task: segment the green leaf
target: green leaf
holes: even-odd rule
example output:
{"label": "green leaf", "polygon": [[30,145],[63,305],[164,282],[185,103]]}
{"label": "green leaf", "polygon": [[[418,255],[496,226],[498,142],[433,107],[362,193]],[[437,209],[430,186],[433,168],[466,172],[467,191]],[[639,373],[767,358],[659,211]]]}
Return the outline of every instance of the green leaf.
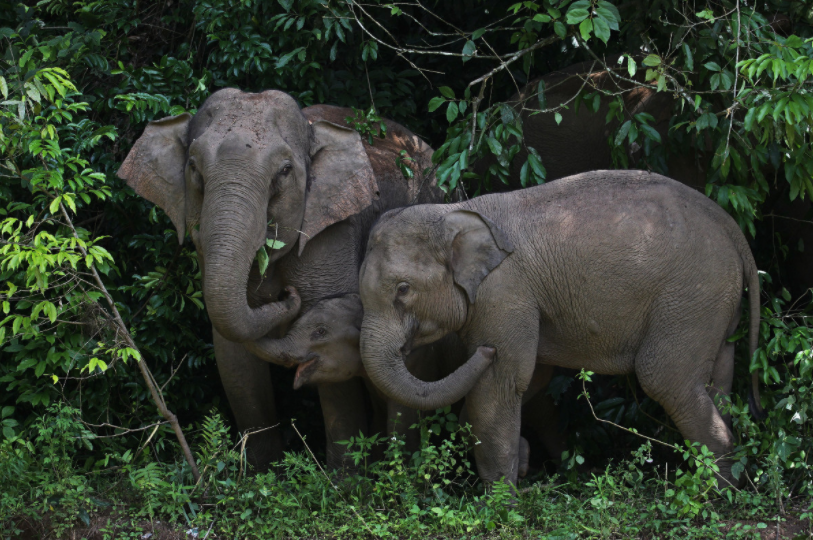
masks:
{"label": "green leaf", "polygon": [[4,77],[0,76],[0,93],[2,93],[4,99],[8,99],[8,88],[7,83]]}
{"label": "green leaf", "polygon": [[51,323],[55,322],[57,315],[56,307],[52,302],[46,302],[43,311],[48,316]]}
{"label": "green leaf", "polygon": [[565,26],[562,22],[557,20],[554,24],[554,31],[557,36],[561,38],[565,37],[567,32]]}
{"label": "green leaf", "polygon": [[447,109],[446,114],[447,122],[451,123],[457,118],[459,111],[458,106],[456,102],[450,102]]}
{"label": "green leaf", "polygon": [[586,41],[588,40],[591,33],[594,29],[593,22],[591,19],[584,19],[579,25],[579,29],[582,39]]}
{"label": "green leaf", "polygon": [[721,67],[715,62],[708,62],[704,64],[705,68],[711,71],[721,71]]}
{"label": "green leaf", "polygon": [[454,91],[450,88],[446,86],[443,86],[439,88],[440,93],[445,97],[449,99],[454,99],[455,97]]}
{"label": "green leaf", "polygon": [[18,371],[23,371],[31,367],[32,367],[38,363],[37,360],[29,358],[29,359],[24,360],[18,365],[17,370]]}
{"label": "green leaf", "polygon": [[562,120],[562,115],[558,112],[557,111],[554,115],[555,123],[556,121],[557,125],[561,124]]}
{"label": "green leaf", "polygon": [[715,128],[718,123],[717,117],[713,113],[707,112],[699,117],[696,123],[696,130],[699,131],[703,129],[710,128]]}
{"label": "green leaf", "polygon": [[574,25],[579,23],[585,20],[589,17],[589,13],[587,9],[573,9],[573,6],[571,6],[566,15],[566,20],[567,24]]}
{"label": "green leaf", "polygon": [[628,72],[630,76],[630,77],[634,77],[637,71],[637,66],[633,58],[630,56],[627,61]]}
{"label": "green leaf", "polygon": [[596,10],[596,14],[607,22],[610,29],[618,31],[619,27],[620,17],[615,6],[607,2],[600,1]]}
{"label": "green leaf", "polygon": [[490,149],[493,154],[498,156],[502,154],[502,146],[493,136],[489,136],[485,139]]}
{"label": "green leaf", "polygon": [[650,54],[644,58],[643,63],[646,66],[653,67],[657,66],[661,64],[661,58],[654,54]]}
{"label": "green leaf", "polygon": [[265,246],[261,246],[258,250],[256,254],[255,259],[257,261],[260,275],[264,277],[264,275],[269,263],[269,257],[266,251]]}
{"label": "green leaf", "polygon": [[58,196],[52,200],[49,206],[49,210],[51,214],[56,214],[59,208],[60,203],[62,198],[61,196],[62,195]]}
{"label": "green leaf", "polygon": [[486,31],[486,29],[482,28],[481,28],[474,31],[471,36],[471,40],[475,40],[480,38]]}
{"label": "green leaf", "polygon": [[447,101],[442,97],[435,97],[430,100],[428,108],[429,112],[433,112],[437,109],[444,103]]}
{"label": "green leaf", "polygon": [[465,44],[462,51],[463,56],[462,61],[465,62],[471,59],[474,54],[476,50],[476,46],[475,46],[474,42],[469,40]]}
{"label": "green leaf", "polygon": [[536,150],[532,148],[529,148],[528,161],[538,181],[537,183],[542,183],[546,178],[546,170],[542,163],[541,158]]}
{"label": "green leaf", "polygon": [[537,88],[537,96],[540,110],[544,110],[546,107],[546,103],[545,90],[546,86],[544,80],[540,78]]}
{"label": "green leaf", "polygon": [[266,242],[266,246],[271,249],[280,249],[284,247],[285,247],[286,243],[282,241],[274,239],[267,239]]}
{"label": "green leaf", "polygon": [[549,15],[543,14],[537,14],[533,17],[533,21],[542,23],[546,23],[550,22],[551,18]]}
{"label": "green leaf", "polygon": [[602,40],[606,44],[610,37],[610,28],[606,20],[600,17],[593,18],[593,27],[595,36]]}
{"label": "green leaf", "polygon": [[527,187],[528,182],[529,178],[529,163],[530,162],[526,161],[521,168],[520,173],[520,183],[523,188]]}
{"label": "green leaf", "polygon": [[0,412],[0,418],[5,418],[9,416],[14,413],[15,407],[13,406],[5,406],[2,408],[2,412]]}
{"label": "green leaf", "polygon": [[688,70],[693,71],[693,56],[690,47],[685,41],[682,46],[685,58],[685,65]]}
{"label": "green leaf", "polygon": [[659,143],[661,142],[661,136],[657,130],[650,126],[644,123],[639,124],[639,129],[643,132],[646,137]]}
{"label": "green leaf", "polygon": [[631,122],[632,121],[628,120],[622,124],[614,140],[615,146],[621,146],[624,140],[627,136],[629,132],[631,126]]}
{"label": "green leaf", "polygon": [[32,101],[37,102],[35,103],[40,103],[41,99],[40,93],[36,86],[30,83],[25,85],[26,93]]}

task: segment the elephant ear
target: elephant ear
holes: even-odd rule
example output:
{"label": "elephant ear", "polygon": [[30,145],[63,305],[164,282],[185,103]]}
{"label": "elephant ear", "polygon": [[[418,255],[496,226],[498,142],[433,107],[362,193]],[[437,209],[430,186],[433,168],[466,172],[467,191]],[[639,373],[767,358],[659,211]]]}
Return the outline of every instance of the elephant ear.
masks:
{"label": "elephant ear", "polygon": [[474,304],[478,288],[484,278],[502,262],[514,249],[513,244],[499,227],[489,219],[476,211],[458,210],[445,215],[444,224],[451,259],[450,263],[455,283],[465,290],[470,303]]}
{"label": "elephant ear", "polygon": [[301,254],[307,241],[329,226],[359,213],[379,198],[378,186],[368,157],[358,132],[323,120],[315,120],[311,127],[314,140],[311,150],[310,176],[301,236],[299,242]]}
{"label": "elephant ear", "polygon": [[132,148],[117,173],[139,195],[159,206],[169,217],[177,230],[179,243],[183,243],[185,232],[185,179],[184,170],[186,159],[187,132],[191,114],[184,114],[150,122],[142,135]]}

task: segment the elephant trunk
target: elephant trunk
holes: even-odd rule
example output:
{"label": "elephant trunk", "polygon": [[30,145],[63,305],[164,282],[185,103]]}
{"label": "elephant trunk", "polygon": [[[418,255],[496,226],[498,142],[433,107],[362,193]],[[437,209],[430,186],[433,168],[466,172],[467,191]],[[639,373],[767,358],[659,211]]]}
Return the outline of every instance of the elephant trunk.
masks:
{"label": "elephant trunk", "polygon": [[286,367],[291,367],[304,360],[297,355],[293,337],[289,334],[282,338],[277,339],[267,338],[262,338],[255,341],[251,341],[244,343],[245,346],[250,353],[264,361]]}
{"label": "elephant trunk", "polygon": [[433,410],[453,403],[464,397],[474,385],[482,374],[492,363],[494,354],[493,349],[482,347],[463,365],[445,378],[435,382],[426,382],[416,378],[406,369],[404,348],[399,345],[409,341],[409,332],[385,331],[386,325],[378,324],[377,320],[365,317],[362,327],[360,342],[362,358],[366,372],[373,383],[389,398],[407,407],[423,410]]}
{"label": "elephant trunk", "polygon": [[262,183],[256,179],[231,176],[226,183],[212,175],[209,183],[212,187],[206,194],[201,214],[200,237],[204,252],[205,266],[203,289],[208,312],[213,325],[225,339],[236,342],[248,342],[262,337],[272,329],[293,319],[298,311],[298,303],[290,300],[268,303],[256,308],[249,306],[247,291],[249,276],[257,250],[264,245],[266,237],[266,214],[267,194],[252,193],[252,184],[257,184],[256,190],[262,190]]}

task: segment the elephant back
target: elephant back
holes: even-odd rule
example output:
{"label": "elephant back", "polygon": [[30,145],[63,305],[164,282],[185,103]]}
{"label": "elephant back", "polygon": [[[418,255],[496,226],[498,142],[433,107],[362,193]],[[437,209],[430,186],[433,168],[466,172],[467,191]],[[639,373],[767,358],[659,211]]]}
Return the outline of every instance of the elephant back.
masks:
{"label": "elephant back", "polygon": [[[414,204],[443,202],[443,192],[438,188],[432,167],[431,158],[434,151],[425,141],[397,122],[386,119],[383,121],[387,130],[385,138],[372,137],[373,145],[362,136],[363,144],[377,181],[380,193],[380,211]],[[310,123],[321,120],[352,129],[352,124],[347,120],[355,116],[353,109],[327,105],[316,105],[303,109],[302,113]],[[400,163],[412,170],[412,176],[403,174]]]}

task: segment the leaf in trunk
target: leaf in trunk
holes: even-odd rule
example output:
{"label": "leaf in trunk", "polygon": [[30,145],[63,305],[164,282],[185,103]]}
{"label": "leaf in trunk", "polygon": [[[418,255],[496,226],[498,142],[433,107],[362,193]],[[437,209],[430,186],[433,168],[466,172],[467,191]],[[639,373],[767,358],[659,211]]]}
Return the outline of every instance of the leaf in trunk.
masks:
{"label": "leaf in trunk", "polygon": [[269,263],[269,258],[264,245],[258,249],[255,258],[259,267],[259,271],[261,275],[264,275]]}
{"label": "leaf in trunk", "polygon": [[267,239],[266,242],[266,246],[271,249],[280,249],[284,247],[285,247],[286,243],[279,240],[273,239]]}

